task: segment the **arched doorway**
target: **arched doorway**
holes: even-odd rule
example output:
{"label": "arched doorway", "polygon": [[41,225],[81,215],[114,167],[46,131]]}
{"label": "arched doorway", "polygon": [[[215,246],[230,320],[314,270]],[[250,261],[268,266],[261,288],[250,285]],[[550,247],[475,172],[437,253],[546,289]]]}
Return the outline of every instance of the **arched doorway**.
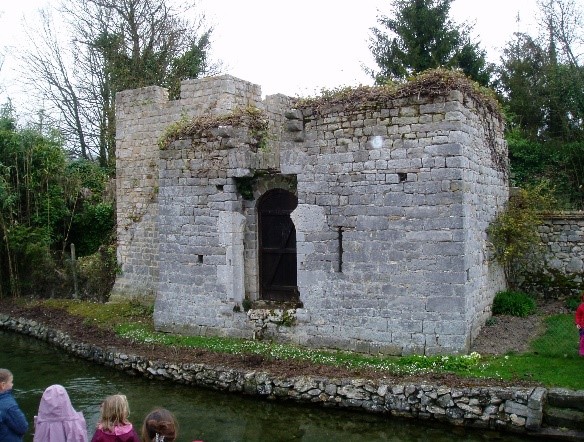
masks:
{"label": "arched doorway", "polygon": [[299,300],[297,285],[296,231],[290,216],[291,212],[298,206],[297,197],[289,191],[277,188],[267,192],[258,200],[257,211],[258,215],[259,263],[260,299],[267,301],[294,302]]}

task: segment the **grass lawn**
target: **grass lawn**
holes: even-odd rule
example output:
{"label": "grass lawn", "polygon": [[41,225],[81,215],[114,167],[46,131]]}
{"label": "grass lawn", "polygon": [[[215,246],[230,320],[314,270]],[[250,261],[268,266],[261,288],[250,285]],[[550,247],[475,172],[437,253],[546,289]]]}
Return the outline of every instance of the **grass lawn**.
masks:
{"label": "grass lawn", "polygon": [[66,308],[71,314],[83,317],[87,321],[103,327],[112,328],[120,335],[143,342],[202,348],[220,352],[239,354],[256,354],[275,359],[304,359],[315,363],[357,368],[372,368],[398,374],[418,374],[434,372],[451,372],[464,377],[475,377],[508,380],[527,380],[543,384],[548,387],[561,387],[573,389],[584,389],[584,359],[578,356],[578,336],[575,330],[572,314],[553,315],[546,319],[546,333],[532,342],[530,351],[520,354],[510,354],[498,356],[482,356],[476,353],[460,356],[424,356],[378,357],[339,351],[321,351],[262,341],[254,341],[228,338],[179,336],[153,331],[152,308],[130,303],[122,304],[103,304],[66,300],[33,301],[52,307]]}
{"label": "grass lawn", "polygon": [[530,351],[522,354],[515,354],[486,358],[482,363],[482,367],[475,367],[469,371],[474,375],[485,377],[494,377],[508,380],[519,379],[531,380],[542,383],[549,387],[562,387],[574,389],[584,389],[584,358],[578,357],[578,338],[572,314],[562,314],[546,317],[546,333],[532,342]]}

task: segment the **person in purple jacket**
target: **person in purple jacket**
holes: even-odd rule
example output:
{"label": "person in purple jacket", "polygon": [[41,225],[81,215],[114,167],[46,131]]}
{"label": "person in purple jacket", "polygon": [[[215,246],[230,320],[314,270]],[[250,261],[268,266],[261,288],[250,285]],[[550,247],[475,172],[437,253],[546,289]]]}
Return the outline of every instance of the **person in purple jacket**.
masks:
{"label": "person in purple jacket", "polygon": [[12,394],[13,384],[13,375],[9,370],[0,368],[0,441],[5,442],[19,442],[23,440],[23,436],[27,431],[29,425],[24,414],[20,409]]}
{"label": "person in purple jacket", "polygon": [[34,419],[34,423],[35,429],[33,442],[87,442],[88,438],[86,422],[83,413],[75,411],[72,405],[68,394],[65,388],[60,385],[52,385],[45,390],[42,396],[39,407],[38,414]]}

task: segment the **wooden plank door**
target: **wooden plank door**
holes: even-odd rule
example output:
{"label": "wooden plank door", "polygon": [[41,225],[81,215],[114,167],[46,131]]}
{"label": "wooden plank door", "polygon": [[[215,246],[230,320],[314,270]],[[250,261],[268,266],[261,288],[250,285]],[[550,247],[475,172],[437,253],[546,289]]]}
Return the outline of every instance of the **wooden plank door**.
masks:
{"label": "wooden plank door", "polygon": [[283,189],[274,189],[265,193],[258,202],[259,256],[260,298],[269,301],[298,301],[297,277],[296,238],[295,227],[290,217],[291,212],[297,207],[297,199],[295,195]]}

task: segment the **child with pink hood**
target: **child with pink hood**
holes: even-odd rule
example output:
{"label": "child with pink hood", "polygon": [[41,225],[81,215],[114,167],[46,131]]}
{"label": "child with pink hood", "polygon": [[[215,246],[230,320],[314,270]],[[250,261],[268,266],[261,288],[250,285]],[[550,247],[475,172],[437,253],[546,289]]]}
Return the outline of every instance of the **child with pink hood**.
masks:
{"label": "child with pink hood", "polygon": [[66,389],[60,385],[52,385],[45,390],[42,396],[39,407],[38,415],[34,417],[34,421],[35,429],[33,442],[88,442],[88,437],[86,423],[82,413],[75,411],[72,405]]}

